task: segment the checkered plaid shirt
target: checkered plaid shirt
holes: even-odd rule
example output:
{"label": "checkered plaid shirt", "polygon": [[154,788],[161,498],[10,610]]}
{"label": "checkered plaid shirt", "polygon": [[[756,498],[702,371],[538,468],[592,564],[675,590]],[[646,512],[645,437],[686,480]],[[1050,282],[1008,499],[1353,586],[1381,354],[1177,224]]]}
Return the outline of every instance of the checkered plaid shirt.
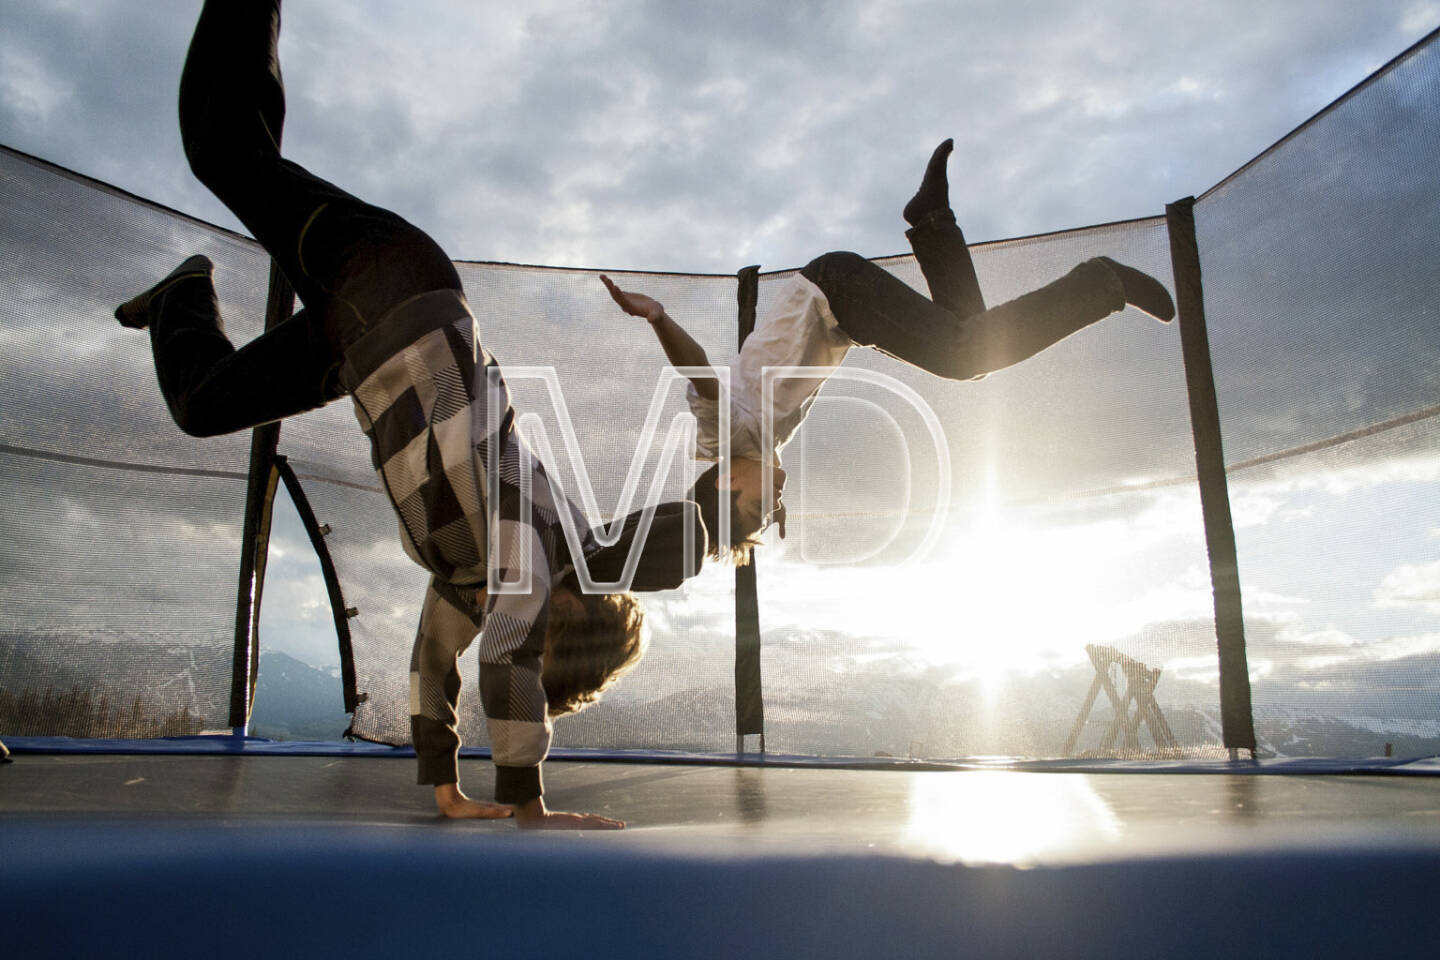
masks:
{"label": "checkered plaid shirt", "polygon": [[[357,417],[371,442],[374,463],[399,516],[405,553],[433,573],[412,664],[411,709],[421,783],[456,782],[456,705],[460,685],[456,661],[482,624],[479,683],[497,775],[497,801],[518,804],[541,794],[540,764],[548,752],[552,731],[540,675],[551,585],[572,568],[558,511],[570,510],[589,554],[596,548],[583,513],[566,499],[556,503],[544,469],[516,431],[509,395],[495,359],[478,341],[474,318],[460,293],[440,290],[403,303],[377,328],[346,350],[343,377],[351,389]],[[483,610],[475,601],[489,581]]]}

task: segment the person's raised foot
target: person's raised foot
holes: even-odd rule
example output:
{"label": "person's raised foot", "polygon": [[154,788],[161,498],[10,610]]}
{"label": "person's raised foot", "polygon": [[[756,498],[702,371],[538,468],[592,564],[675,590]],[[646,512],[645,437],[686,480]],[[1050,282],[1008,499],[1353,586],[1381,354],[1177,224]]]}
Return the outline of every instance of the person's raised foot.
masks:
{"label": "person's raised foot", "polygon": [[203,255],[196,255],[187,259],[168,275],[146,291],[128,300],[117,308],[114,315],[123,326],[134,329],[144,329],[149,326],[151,308],[156,299],[175,284],[197,278],[212,279],[214,267],[209,258]]}
{"label": "person's raised foot", "polygon": [[1162,322],[1169,322],[1175,317],[1176,309],[1169,293],[1163,285],[1153,277],[1139,270],[1120,263],[1108,257],[1097,258],[1108,267],[1120,282],[1126,303]]}
{"label": "person's raised foot", "polygon": [[954,222],[954,216],[950,209],[946,168],[948,158],[953,148],[953,139],[946,139],[934,151],[927,165],[920,187],[903,209],[902,214],[906,222],[914,227],[937,221]]}

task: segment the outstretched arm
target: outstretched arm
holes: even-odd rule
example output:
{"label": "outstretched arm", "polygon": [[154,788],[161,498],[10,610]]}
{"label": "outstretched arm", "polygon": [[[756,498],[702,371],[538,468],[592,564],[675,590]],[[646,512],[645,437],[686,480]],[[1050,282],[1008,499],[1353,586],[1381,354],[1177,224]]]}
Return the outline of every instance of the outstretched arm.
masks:
{"label": "outstretched arm", "polygon": [[[710,367],[710,362],[703,348],[694,338],[668,315],[660,302],[643,293],[623,291],[606,276],[600,275],[614,301],[628,314],[643,318],[649,323],[671,364],[676,367]],[[700,396],[711,401],[718,401],[718,389],[714,378],[694,376],[689,378]]]}
{"label": "outstretched arm", "polygon": [[461,685],[457,661],[472,642],[477,630],[469,617],[441,594],[433,577],[426,593],[411,660],[411,685],[413,690],[429,692],[412,699],[411,729],[418,762],[421,783],[433,784],[436,806],[445,817],[487,819],[511,817],[514,812],[509,805],[493,804],[472,800],[459,787],[457,704]]}

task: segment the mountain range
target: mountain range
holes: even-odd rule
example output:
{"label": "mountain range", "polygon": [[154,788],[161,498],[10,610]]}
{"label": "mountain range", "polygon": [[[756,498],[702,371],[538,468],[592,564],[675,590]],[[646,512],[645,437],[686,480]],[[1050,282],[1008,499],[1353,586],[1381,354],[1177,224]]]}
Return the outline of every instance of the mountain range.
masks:
{"label": "mountain range", "polygon": [[[986,695],[972,684],[944,683],[877,672],[873,676],[813,677],[782,690],[773,680],[766,690],[766,746],[771,752],[839,756],[886,756],[940,758],[1059,755],[1089,680],[1081,670],[1028,678]],[[177,735],[223,726],[228,698],[228,653],[217,659],[213,645],[103,641],[68,644],[65,658],[55,658],[56,642],[0,637],[0,731],[16,735],[123,736]],[[598,704],[556,724],[555,745],[729,753],[734,747],[734,694],[728,689],[689,689],[646,699],[641,690],[625,694],[623,684]],[[1334,716],[1291,710],[1256,708],[1255,725],[1262,756],[1357,758],[1383,756],[1440,756],[1440,709],[1428,717]],[[341,740],[348,726],[338,669],[315,667],[277,650],[262,653],[250,734],[274,740]],[[1184,756],[1214,756],[1220,752],[1219,707],[1205,702],[1204,692],[1177,683],[1159,702]],[[1089,717],[1076,752],[1093,752],[1113,715],[1102,697]],[[463,696],[463,711],[473,716],[478,699],[469,688]],[[1140,730],[1142,753],[1154,742],[1144,728]]]}

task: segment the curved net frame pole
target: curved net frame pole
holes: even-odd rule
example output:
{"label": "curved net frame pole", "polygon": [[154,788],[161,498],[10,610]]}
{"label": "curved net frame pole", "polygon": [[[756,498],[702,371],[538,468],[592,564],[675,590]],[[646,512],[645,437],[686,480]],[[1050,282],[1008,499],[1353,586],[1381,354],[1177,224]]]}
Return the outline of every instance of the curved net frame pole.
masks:
{"label": "curved net frame pole", "polygon": [[315,515],[298,477],[285,456],[277,455],[274,459],[276,471],[283,482],[315,552],[326,589],[338,642],[344,709],[346,713],[353,714],[359,704],[369,698],[358,693],[351,632],[348,621],[358,615],[358,609],[347,606],[337,571],[325,541],[332,528],[320,523]]}
{"label": "curved net frame pole", "polygon": [[[281,424],[277,422],[256,427],[252,433],[250,466],[242,540],[242,549],[235,617],[234,652],[229,723],[236,736],[244,736],[247,731],[258,676],[260,603],[273,503],[278,477],[275,462]],[[293,313],[295,297],[293,289],[278,267],[271,262],[265,329],[270,330]]]}
{"label": "curved net frame pole", "polygon": [[1223,742],[1235,760],[1240,749],[1256,751],[1236,545],[1229,500],[1218,407],[1204,308],[1203,286],[1194,215],[1195,197],[1188,197],[1166,206],[1179,323],[1213,593],[1218,650]]}
{"label": "curved net frame pole", "polygon": [[[745,737],[752,734],[760,736],[760,752],[765,753],[763,699],[760,656],[761,643],[759,630],[756,561],[753,551],[748,564],[735,566],[735,672],[736,754],[745,754]],[[739,333],[737,347],[742,346],[755,325],[758,296],[759,265],[743,267],[737,274],[738,288],[737,292]]]}

